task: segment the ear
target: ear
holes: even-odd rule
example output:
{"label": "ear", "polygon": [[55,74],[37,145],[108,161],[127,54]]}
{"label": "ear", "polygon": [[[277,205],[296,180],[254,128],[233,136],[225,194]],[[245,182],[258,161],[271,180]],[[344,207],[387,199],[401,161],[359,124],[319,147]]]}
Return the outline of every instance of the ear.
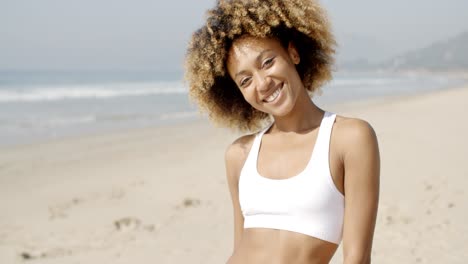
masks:
{"label": "ear", "polygon": [[296,65],[300,63],[300,58],[299,53],[297,49],[293,43],[291,42],[289,42],[288,47],[288,53],[293,63],[296,64]]}

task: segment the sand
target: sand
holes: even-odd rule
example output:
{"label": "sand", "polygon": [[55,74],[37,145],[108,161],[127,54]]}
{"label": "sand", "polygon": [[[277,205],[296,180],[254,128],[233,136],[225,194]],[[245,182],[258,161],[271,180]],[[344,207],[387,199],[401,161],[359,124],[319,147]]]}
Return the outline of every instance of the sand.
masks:
{"label": "sand", "polygon": [[[232,229],[231,204],[224,173],[224,148],[239,135],[224,129],[214,128],[203,119],[186,124],[101,135],[89,136],[0,149],[0,263],[212,263],[224,263],[231,252],[232,244]],[[468,224],[468,195],[465,189],[468,184],[468,124],[466,116],[468,103],[468,87],[407,97],[389,98],[335,106],[324,106],[329,110],[343,115],[363,118],[372,124],[378,135],[382,158],[381,197],[373,250],[373,263],[465,263],[468,258]],[[342,263],[341,247],[331,263]]]}

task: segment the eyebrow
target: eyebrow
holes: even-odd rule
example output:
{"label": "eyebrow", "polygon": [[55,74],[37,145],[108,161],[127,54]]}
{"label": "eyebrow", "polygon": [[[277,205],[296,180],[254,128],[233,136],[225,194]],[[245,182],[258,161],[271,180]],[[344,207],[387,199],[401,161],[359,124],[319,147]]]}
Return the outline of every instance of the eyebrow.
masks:
{"label": "eyebrow", "polygon": [[[255,60],[258,62],[263,55],[268,52],[272,51],[271,49],[267,49],[265,50],[264,50],[257,56]],[[242,71],[241,71],[235,74],[234,78],[237,79],[238,76],[246,73],[246,71],[244,70]]]}

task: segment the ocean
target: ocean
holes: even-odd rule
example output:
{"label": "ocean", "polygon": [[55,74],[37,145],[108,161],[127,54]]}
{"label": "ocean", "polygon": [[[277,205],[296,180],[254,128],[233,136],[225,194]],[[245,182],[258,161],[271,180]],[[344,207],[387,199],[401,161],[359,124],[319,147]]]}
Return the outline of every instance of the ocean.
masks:
{"label": "ocean", "polygon": [[[180,73],[116,72],[28,72],[9,71],[11,72],[0,72],[0,146],[11,146],[67,137],[167,125],[201,118],[195,105],[189,100],[187,90]],[[466,81],[460,78],[432,75],[403,75],[384,73],[337,73],[332,81],[322,88],[323,92],[316,100],[320,105],[362,100],[377,97],[406,95],[454,87]]]}

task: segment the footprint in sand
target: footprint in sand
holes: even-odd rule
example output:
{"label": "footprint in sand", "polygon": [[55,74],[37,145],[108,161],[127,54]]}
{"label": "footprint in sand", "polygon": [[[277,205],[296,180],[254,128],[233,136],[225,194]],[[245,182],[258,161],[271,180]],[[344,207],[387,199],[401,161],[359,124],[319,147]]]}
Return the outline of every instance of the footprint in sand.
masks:
{"label": "footprint in sand", "polygon": [[24,260],[42,259],[47,258],[53,258],[67,256],[72,255],[72,251],[68,249],[58,248],[54,248],[56,249],[40,250],[32,250],[24,251],[20,253],[20,257]]}
{"label": "footprint in sand", "polygon": [[[82,197],[75,197],[70,200],[63,203],[52,206],[49,206],[49,219],[53,220],[58,219],[66,218],[68,216],[67,212],[74,207],[91,201],[95,201],[102,198],[103,195],[94,193],[93,194],[89,194]],[[119,200],[124,198],[126,194],[125,190],[122,188],[113,188],[110,192],[105,195],[108,199],[113,200]]]}
{"label": "footprint in sand", "polygon": [[115,226],[116,230],[123,231],[130,230],[134,230],[138,229],[141,224],[141,222],[139,219],[130,217],[126,217],[114,221],[114,228]]}
{"label": "footprint in sand", "polygon": [[125,232],[128,231],[134,231],[140,229],[140,228],[150,232],[154,231],[155,228],[154,225],[143,225],[141,220],[137,218],[133,217],[125,217],[114,221],[114,226],[116,230]]}
{"label": "footprint in sand", "polygon": [[196,207],[200,205],[201,203],[201,201],[199,199],[195,198],[191,198],[187,197],[181,202],[182,203],[175,206],[174,207],[175,209],[180,210],[181,208],[185,208]]}
{"label": "footprint in sand", "polygon": [[187,208],[190,207],[195,207],[199,205],[201,204],[199,203],[201,203],[199,199],[189,198],[185,198],[183,202],[183,207]]}

